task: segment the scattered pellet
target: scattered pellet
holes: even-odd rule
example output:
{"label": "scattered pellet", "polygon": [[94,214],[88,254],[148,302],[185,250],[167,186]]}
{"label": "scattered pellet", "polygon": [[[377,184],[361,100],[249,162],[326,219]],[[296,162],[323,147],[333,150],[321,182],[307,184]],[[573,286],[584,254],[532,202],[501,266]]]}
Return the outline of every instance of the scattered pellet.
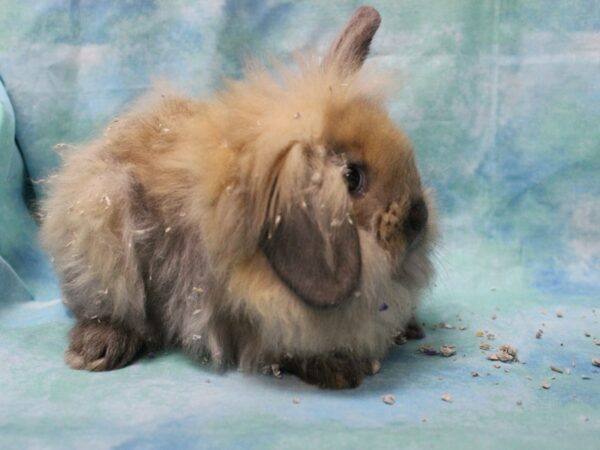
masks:
{"label": "scattered pellet", "polygon": [[563,374],[562,373],[564,372],[563,369],[560,368],[552,365],[551,364],[550,369],[555,372]]}
{"label": "scattered pellet", "polygon": [[395,396],[391,394],[387,394],[382,397],[383,404],[384,403],[388,405],[392,405],[395,404]]}
{"label": "scattered pellet", "polygon": [[501,365],[497,364],[496,363],[493,367],[497,369],[500,369],[501,367]]}
{"label": "scattered pellet", "polygon": [[523,404],[521,400],[519,400],[515,403],[519,406],[523,406],[521,405]]}
{"label": "scattered pellet", "polygon": [[477,337],[482,337],[484,336],[484,332],[480,330],[476,332],[475,335]]}
{"label": "scattered pellet", "polygon": [[595,345],[600,346],[600,340],[595,340],[594,343]]}
{"label": "scattered pellet", "polygon": [[591,379],[590,376],[586,375],[581,375],[581,379],[583,380],[587,380]]}
{"label": "scattered pellet", "polygon": [[518,361],[518,350],[510,345],[505,344],[501,345],[498,351],[493,353],[488,356],[488,359],[494,361],[509,362]]}
{"label": "scattered pellet", "polygon": [[486,342],[482,341],[481,343],[480,341],[479,347],[481,350],[485,350],[486,351],[490,349],[490,344]]}
{"label": "scattered pellet", "polygon": [[549,383],[545,382],[540,386],[544,389],[547,390],[548,390],[552,387],[551,386]]}
{"label": "scattered pellet", "polygon": [[495,340],[495,335],[493,333],[489,332],[486,336],[488,340]]}
{"label": "scattered pellet", "polygon": [[295,396],[292,400],[292,403],[296,405],[300,404],[300,399],[296,397]]}
{"label": "scattered pellet", "polygon": [[479,373],[475,371],[472,371],[471,374],[472,377],[479,377]]}
{"label": "scattered pellet", "polygon": [[388,304],[384,303],[382,303],[379,307],[378,309],[380,313],[381,312],[385,311],[389,308]]}
{"label": "scattered pellet", "polygon": [[536,334],[536,336],[535,334],[536,339],[541,339],[543,334],[543,330],[539,329]]}
{"label": "scattered pellet", "polygon": [[201,311],[201,309],[196,309],[192,312],[192,316],[199,314]]}
{"label": "scattered pellet", "polygon": [[594,357],[592,359],[592,364],[595,366],[600,367],[600,358]]}
{"label": "scattered pellet", "polygon": [[165,234],[168,234],[172,229],[170,226],[168,227],[166,227],[164,231]]}
{"label": "scattered pellet", "polygon": [[494,313],[491,317],[491,320],[496,320],[497,319],[497,315],[495,314]]}
{"label": "scattered pellet", "polygon": [[527,375],[527,376],[524,377],[527,379],[527,380],[532,381],[532,377]]}
{"label": "scattered pellet", "polygon": [[294,119],[297,119],[301,117],[301,114],[299,112],[295,112],[293,116]]}
{"label": "scattered pellet", "polygon": [[558,311],[557,313],[556,311],[556,317],[561,318],[563,318],[564,317],[562,312]]}
{"label": "scattered pellet", "polygon": [[456,354],[456,346],[452,345],[444,345],[440,348],[439,352],[442,356],[447,357],[448,357],[452,356]]}
{"label": "scattered pellet", "polygon": [[453,397],[449,394],[443,394],[440,399],[446,402],[451,402],[453,401]]}
{"label": "scattered pellet", "polygon": [[197,341],[201,339],[202,337],[202,336],[197,334],[193,334],[192,337],[192,341]]}
{"label": "scattered pellet", "polygon": [[437,355],[438,353],[438,351],[431,345],[421,345],[420,347],[419,345],[418,351],[425,354],[430,356]]}
{"label": "scattered pellet", "polygon": [[587,331],[585,331],[584,334],[586,337],[591,337],[591,333],[590,333]]}
{"label": "scattered pellet", "polygon": [[459,329],[461,331],[463,331],[467,329],[469,327],[465,326],[460,326]]}
{"label": "scattered pellet", "polygon": [[371,363],[371,372],[373,375],[378,373],[379,372],[381,368],[381,364],[379,360],[372,360]]}

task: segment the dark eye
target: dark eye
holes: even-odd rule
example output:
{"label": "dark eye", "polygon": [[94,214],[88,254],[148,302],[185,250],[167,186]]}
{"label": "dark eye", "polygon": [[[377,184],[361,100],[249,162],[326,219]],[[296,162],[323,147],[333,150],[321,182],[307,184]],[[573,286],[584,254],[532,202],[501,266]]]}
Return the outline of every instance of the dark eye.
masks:
{"label": "dark eye", "polygon": [[344,171],[344,178],[348,188],[348,191],[352,194],[360,194],[364,193],[366,180],[365,175],[363,168],[355,164],[348,164]]}

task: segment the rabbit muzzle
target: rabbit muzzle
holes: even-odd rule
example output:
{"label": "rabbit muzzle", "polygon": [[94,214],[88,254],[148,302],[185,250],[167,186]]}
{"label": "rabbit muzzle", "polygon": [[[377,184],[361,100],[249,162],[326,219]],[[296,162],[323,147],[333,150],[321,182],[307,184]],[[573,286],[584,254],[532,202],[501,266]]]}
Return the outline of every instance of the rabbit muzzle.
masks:
{"label": "rabbit muzzle", "polygon": [[427,206],[423,198],[420,196],[412,199],[406,198],[392,201],[383,212],[377,213],[375,217],[375,230],[378,241],[382,247],[390,252],[394,259],[400,257],[419,243],[422,239],[425,232],[429,214]]}

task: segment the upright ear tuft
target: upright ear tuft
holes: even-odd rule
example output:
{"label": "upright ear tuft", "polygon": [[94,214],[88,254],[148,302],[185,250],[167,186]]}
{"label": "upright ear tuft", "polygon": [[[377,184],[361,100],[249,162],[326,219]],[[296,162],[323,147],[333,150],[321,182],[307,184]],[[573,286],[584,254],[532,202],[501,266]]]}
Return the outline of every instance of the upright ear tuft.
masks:
{"label": "upright ear tuft", "polygon": [[353,14],[332,44],[322,63],[322,67],[328,70],[333,70],[342,76],[348,76],[360,69],[364,62],[369,52],[371,42],[381,22],[381,17],[377,10],[369,6],[361,6]]}

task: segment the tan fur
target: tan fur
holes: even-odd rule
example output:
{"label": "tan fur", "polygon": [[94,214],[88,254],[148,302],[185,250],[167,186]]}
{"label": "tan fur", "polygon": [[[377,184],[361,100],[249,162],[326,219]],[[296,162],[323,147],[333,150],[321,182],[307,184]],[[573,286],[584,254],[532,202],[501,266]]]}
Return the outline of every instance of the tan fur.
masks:
{"label": "tan fur", "polygon": [[[306,359],[341,350],[367,360],[380,358],[413,316],[421,291],[427,284],[433,271],[428,257],[437,233],[432,213],[423,234],[410,250],[401,233],[391,230],[395,244],[386,246],[378,234],[378,224],[392,206],[396,222],[404,220],[411,199],[424,194],[408,140],[391,122],[364,79],[355,73],[310,61],[300,61],[298,71],[282,70],[274,74],[259,70],[250,71],[245,81],[232,81],[227,89],[205,103],[153,93],[129,113],[113,122],[102,137],[68,156],[58,176],[51,179],[42,231],[43,240],[62,278],[65,301],[80,319],[98,318],[127,327],[147,341],[182,346],[197,357],[209,356],[217,363],[232,363],[251,370],[279,361],[284,354]],[[325,234],[336,220],[347,220],[358,227],[362,265],[359,289],[344,304],[332,309],[316,309],[301,301],[276,275],[260,247],[260,240],[308,198],[316,205],[315,219]],[[345,160],[360,161],[367,167],[368,189],[364,197],[349,196],[341,171]],[[433,213],[432,200],[427,196],[428,209]]]}

